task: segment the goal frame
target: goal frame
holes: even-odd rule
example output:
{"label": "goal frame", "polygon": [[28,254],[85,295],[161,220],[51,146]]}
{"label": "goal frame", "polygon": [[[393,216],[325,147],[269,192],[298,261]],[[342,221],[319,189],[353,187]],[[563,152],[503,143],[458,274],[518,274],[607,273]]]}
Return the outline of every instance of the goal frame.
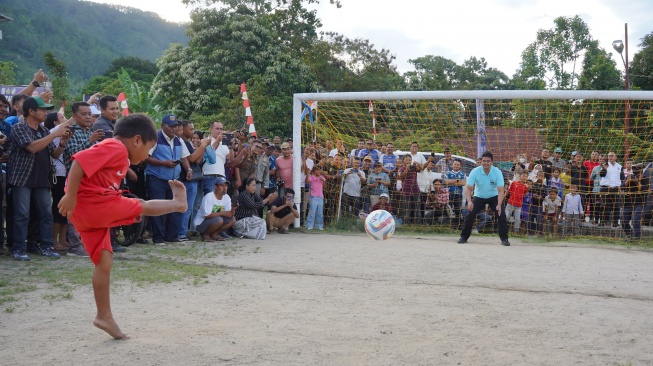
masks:
{"label": "goal frame", "polygon": [[[302,139],[301,126],[302,101],[334,101],[338,100],[347,101],[390,100],[436,100],[479,99],[570,99],[574,100],[582,99],[619,100],[653,100],[653,91],[612,91],[590,90],[495,90],[453,91],[398,91],[368,92],[339,92],[317,93],[298,93],[293,95],[293,187],[301,187],[301,170],[302,162],[301,155],[303,143]],[[295,202],[301,207],[302,194],[300,190],[295,196]],[[299,219],[295,219],[294,226],[299,227]]]}

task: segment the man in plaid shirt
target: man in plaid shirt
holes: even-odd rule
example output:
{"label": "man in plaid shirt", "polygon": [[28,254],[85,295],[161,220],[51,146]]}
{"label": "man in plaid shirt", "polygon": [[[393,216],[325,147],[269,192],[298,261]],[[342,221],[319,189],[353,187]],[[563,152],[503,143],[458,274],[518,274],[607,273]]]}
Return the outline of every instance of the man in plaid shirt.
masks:
{"label": "man in plaid shirt", "polygon": [[72,107],[73,118],[75,123],[70,126],[70,130],[72,134],[64,150],[64,161],[67,172],[69,172],[72,164],[71,157],[78,152],[89,148],[104,137],[104,131],[100,129],[95,131],[91,131],[92,124],[91,113],[91,109],[89,104],[85,102],[75,102]]}
{"label": "man in plaid shirt", "polygon": [[[53,249],[53,224],[50,186],[51,168],[50,157],[57,159],[62,153],[68,140],[69,134],[68,127],[73,120],[66,121],[55,133],[50,134],[48,130],[40,125],[46,118],[48,111],[55,107],[51,104],[46,104],[41,97],[28,97],[23,104],[23,115],[26,119],[13,126],[11,132],[11,138],[14,147],[9,157],[8,168],[8,183],[11,187],[12,193],[14,212],[12,253],[15,259],[23,261],[29,261],[30,257],[26,254],[27,244],[27,231],[30,214],[30,204],[33,199],[39,216],[40,252],[43,256],[54,258],[60,257]],[[57,137],[61,138],[59,145],[55,146],[53,140]]]}

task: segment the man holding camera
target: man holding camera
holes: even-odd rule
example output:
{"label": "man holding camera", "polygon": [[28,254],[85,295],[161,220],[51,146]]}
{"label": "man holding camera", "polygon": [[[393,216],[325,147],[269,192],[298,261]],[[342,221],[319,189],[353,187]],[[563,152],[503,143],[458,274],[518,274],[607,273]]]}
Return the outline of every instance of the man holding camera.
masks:
{"label": "man holding camera", "polygon": [[279,195],[272,204],[271,208],[266,217],[268,233],[271,233],[277,227],[279,234],[288,234],[289,225],[297,218],[299,218],[300,215],[294,202],[295,191],[289,188],[285,190],[284,195]]}
{"label": "man holding camera", "polygon": [[[72,120],[65,122],[52,134],[40,124],[45,121],[49,110],[55,107],[51,104],[46,104],[41,97],[28,97],[23,104],[23,111],[24,121],[14,125],[11,131],[11,137],[14,147],[9,155],[7,180],[12,189],[13,209],[13,239],[12,252],[15,259],[23,261],[29,261],[30,257],[26,254],[27,246],[27,230],[30,217],[30,207],[32,202],[39,216],[40,254],[47,257],[56,258],[61,256],[53,251],[53,233],[52,200],[50,188],[51,157],[57,159],[63,152],[70,135],[68,128]],[[55,146],[53,142],[56,137],[61,137],[59,144]]]}
{"label": "man holding camera", "polygon": [[606,225],[609,220],[613,228],[617,229],[620,211],[620,188],[624,180],[625,182],[625,176],[621,165],[616,162],[616,153],[612,151],[608,153],[608,162],[603,164],[599,172],[600,180],[600,191],[603,195],[604,199],[604,217],[606,220]]}
{"label": "man holding camera", "polygon": [[[188,180],[192,179],[192,169],[187,158],[190,153],[184,142],[177,135],[177,130],[181,127],[180,123],[174,115],[168,114],[163,117],[156,145],[150,150],[149,157],[145,159],[146,164],[147,184],[148,193],[151,200],[158,199],[172,199],[173,195],[168,181],[179,179],[181,172],[181,166],[183,166]],[[161,216],[156,216],[151,218],[153,238],[153,244],[162,244],[166,242],[179,242],[178,235],[181,229],[182,213],[176,212]]]}

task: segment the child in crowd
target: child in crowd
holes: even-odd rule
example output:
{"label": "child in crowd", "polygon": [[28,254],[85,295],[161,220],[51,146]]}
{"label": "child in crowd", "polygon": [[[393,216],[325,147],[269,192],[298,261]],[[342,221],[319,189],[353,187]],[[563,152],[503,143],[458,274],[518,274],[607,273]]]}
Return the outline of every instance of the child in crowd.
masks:
{"label": "child in crowd", "polygon": [[322,173],[322,167],[316,163],[311,170],[311,175],[308,176],[306,180],[310,185],[310,203],[309,210],[306,222],[306,229],[311,230],[315,227],[319,230],[324,230],[324,196],[323,189],[326,179]]}
{"label": "child in crowd", "polygon": [[570,192],[565,197],[564,205],[562,211],[562,216],[565,221],[564,234],[571,234],[572,228],[576,236],[580,234],[580,224],[584,214],[581,196],[577,192],[577,185],[570,185]]}
{"label": "child in crowd", "polygon": [[558,196],[559,196],[561,200],[565,197],[563,196],[564,188],[564,183],[561,178],[560,176],[561,172],[560,168],[555,167],[553,171],[552,176],[549,180],[548,182],[549,184],[549,188],[556,188],[558,191]]}
{"label": "child in crowd", "polygon": [[544,200],[542,205],[543,209],[543,219],[542,225],[543,231],[549,221],[552,223],[553,229],[553,236],[557,235],[557,231],[558,215],[560,210],[561,204],[561,200],[558,196],[558,192],[556,188],[551,188],[548,194]]}
{"label": "child in crowd", "polygon": [[509,196],[505,210],[507,219],[508,221],[514,213],[514,227],[515,233],[519,233],[521,218],[522,206],[524,201],[524,197],[528,190],[527,182],[528,178],[528,174],[525,170],[520,173],[519,181],[515,181],[511,182],[508,191]]}
{"label": "child in crowd", "polygon": [[59,212],[70,219],[81,236],[84,246],[95,266],[92,281],[97,311],[93,324],[116,339],[125,339],[130,338],[120,330],[112,315],[110,304],[110,275],[113,259],[110,235],[110,228],[122,225],[129,225],[140,220],[142,216],[156,216],[176,212],[185,212],[187,207],[185,187],[180,181],[168,181],[173,193],[173,200],[153,200],[147,201],[123,197],[120,188],[121,183],[127,173],[130,162],[136,165],[148,157],[150,149],[156,144],[157,132],[151,119],[143,114],[133,114],[119,120],[115,125],[114,136],[86,150],[81,151],[72,156],[73,161],[68,177],[65,195],[58,204]]}

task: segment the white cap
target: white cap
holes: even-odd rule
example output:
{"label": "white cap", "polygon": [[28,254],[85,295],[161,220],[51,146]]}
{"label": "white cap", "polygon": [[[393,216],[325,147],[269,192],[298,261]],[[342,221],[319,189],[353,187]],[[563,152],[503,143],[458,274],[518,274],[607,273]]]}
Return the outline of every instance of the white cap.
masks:
{"label": "white cap", "polygon": [[386,193],[381,193],[379,197],[382,198],[380,197],[384,197],[388,199],[389,199],[389,195]]}

